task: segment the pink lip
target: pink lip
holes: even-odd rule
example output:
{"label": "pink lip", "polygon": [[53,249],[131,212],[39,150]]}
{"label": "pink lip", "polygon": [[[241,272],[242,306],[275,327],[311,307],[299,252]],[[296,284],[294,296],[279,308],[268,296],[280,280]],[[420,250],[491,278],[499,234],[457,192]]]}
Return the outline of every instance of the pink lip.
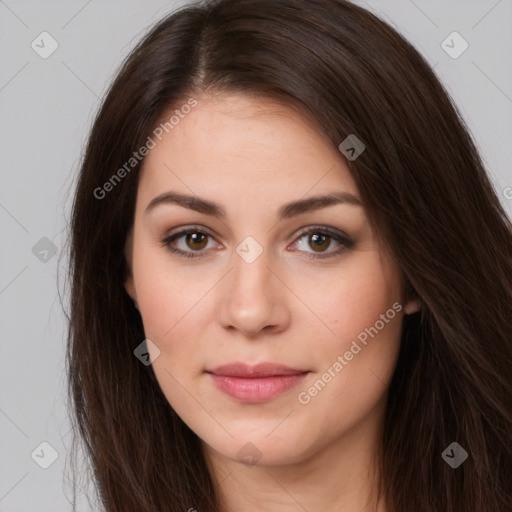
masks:
{"label": "pink lip", "polygon": [[255,366],[251,366],[238,362],[220,366],[212,370],[207,370],[217,388],[232,397],[246,403],[260,403],[268,401],[298,384],[301,379],[310,372],[302,370],[294,369],[282,365],[271,363],[262,363]]}

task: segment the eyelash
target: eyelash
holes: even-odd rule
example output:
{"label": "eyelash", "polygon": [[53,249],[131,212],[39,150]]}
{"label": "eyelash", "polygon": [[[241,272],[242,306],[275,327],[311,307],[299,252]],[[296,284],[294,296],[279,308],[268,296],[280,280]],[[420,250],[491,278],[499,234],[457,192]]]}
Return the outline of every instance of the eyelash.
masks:
{"label": "eyelash", "polygon": [[[299,240],[305,236],[315,234],[326,235],[342,245],[339,249],[326,253],[312,253],[306,252],[306,258],[315,260],[331,258],[339,255],[347,249],[352,248],[355,244],[348,236],[342,233],[335,231],[327,226],[315,226],[303,231],[297,236],[296,240]],[[204,257],[204,250],[188,252],[178,249],[170,245],[173,241],[178,239],[185,235],[197,233],[206,235],[212,238],[214,237],[197,225],[193,227],[177,232],[166,237],[161,241],[161,245],[166,248],[172,253],[184,258],[193,258]]]}

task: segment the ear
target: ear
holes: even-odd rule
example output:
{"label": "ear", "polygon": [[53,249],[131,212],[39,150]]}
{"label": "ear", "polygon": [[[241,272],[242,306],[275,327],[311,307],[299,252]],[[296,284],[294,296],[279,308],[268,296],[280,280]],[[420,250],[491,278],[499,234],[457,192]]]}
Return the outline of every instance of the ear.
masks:
{"label": "ear", "polygon": [[404,307],[404,313],[408,315],[411,314],[418,312],[421,308],[421,301],[418,299],[412,299],[408,301],[407,301]]}
{"label": "ear", "polygon": [[137,304],[136,299],[137,299],[135,287],[133,277],[130,270],[130,272],[126,277],[124,283],[125,290],[132,299],[136,305],[137,307]]}
{"label": "ear", "polygon": [[124,252],[126,263],[126,273],[124,283],[125,290],[134,302],[136,308],[138,309],[137,296],[133,277],[132,264],[132,246],[133,238],[131,230],[127,237],[125,244],[125,248]]}
{"label": "ear", "polygon": [[405,279],[404,284],[402,298],[403,296],[404,305],[403,310],[404,314],[408,315],[413,314],[421,310],[422,306],[422,302],[419,295],[408,279]]}

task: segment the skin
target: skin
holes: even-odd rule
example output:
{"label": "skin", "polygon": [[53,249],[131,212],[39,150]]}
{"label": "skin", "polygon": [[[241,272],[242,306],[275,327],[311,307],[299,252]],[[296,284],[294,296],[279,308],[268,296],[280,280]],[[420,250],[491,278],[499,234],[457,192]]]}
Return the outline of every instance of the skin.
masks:
{"label": "skin", "polygon": [[[362,205],[336,204],[278,221],[277,212],[284,203],[328,193],[345,192],[359,196],[345,159],[309,117],[297,110],[268,99],[233,94],[199,97],[198,104],[145,157],[138,189],[134,225],[126,244],[126,256],[131,272],[124,283],[143,319],[145,334],[161,352],[150,348],[155,374],[166,398],[185,423],[200,437],[212,477],[217,481],[224,511],[283,511],[310,510],[369,511],[374,504],[370,496],[379,473],[373,459],[381,430],[388,387],[397,361],[403,317],[419,309],[417,303],[403,300],[400,271],[377,243]],[[217,390],[205,370],[234,361],[250,363],[275,362],[311,372],[295,387],[265,403],[245,404]],[[361,332],[373,325],[396,303],[404,307],[306,404],[298,402],[298,393],[306,391],[344,354]],[[221,204],[227,213],[224,220],[174,204],[162,204],[145,213],[152,198],[169,191],[196,196]],[[326,259],[308,259],[307,255],[332,254],[343,245],[329,238],[319,250],[311,240],[318,224],[346,233],[355,244]],[[169,233],[197,225],[210,235],[200,244],[183,236],[170,244],[186,252],[203,252],[201,257],[188,258],[171,253],[161,242]],[[250,235],[264,251],[250,264],[235,251],[238,245]],[[243,464],[238,453],[245,445],[257,464]],[[300,232],[312,226],[310,236]]]}

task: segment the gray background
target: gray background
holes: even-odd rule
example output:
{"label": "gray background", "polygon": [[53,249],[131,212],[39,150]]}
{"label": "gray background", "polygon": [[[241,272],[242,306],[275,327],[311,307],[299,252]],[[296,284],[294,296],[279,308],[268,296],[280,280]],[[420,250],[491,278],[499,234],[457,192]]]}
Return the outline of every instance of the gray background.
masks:
{"label": "gray background", "polygon": [[[71,191],[83,145],[101,97],[121,61],[150,25],[184,2],[144,1],[30,1],[0,0],[0,151],[1,173],[0,204],[0,233],[2,244],[0,271],[1,344],[0,373],[0,512],[71,510],[69,488],[65,485],[70,472],[68,457],[70,438],[66,412],[64,354],[66,326],[57,291],[57,275],[64,276],[66,260],[60,258],[71,201]],[[429,61],[456,102],[480,149],[496,188],[508,212],[512,214],[512,78],[512,0],[376,0],[358,3],[376,12],[408,38]],[[460,57],[453,59],[443,49],[442,42],[455,30],[470,44]],[[39,35],[46,30],[60,45],[53,54],[44,60],[31,47],[32,40],[42,46]],[[57,459],[45,470],[39,464],[51,463],[51,450],[41,442],[48,442],[58,453]],[[447,41],[453,52],[461,49],[461,40]],[[80,510],[89,510],[86,499],[82,499]],[[45,38],[45,52],[51,47]]]}

